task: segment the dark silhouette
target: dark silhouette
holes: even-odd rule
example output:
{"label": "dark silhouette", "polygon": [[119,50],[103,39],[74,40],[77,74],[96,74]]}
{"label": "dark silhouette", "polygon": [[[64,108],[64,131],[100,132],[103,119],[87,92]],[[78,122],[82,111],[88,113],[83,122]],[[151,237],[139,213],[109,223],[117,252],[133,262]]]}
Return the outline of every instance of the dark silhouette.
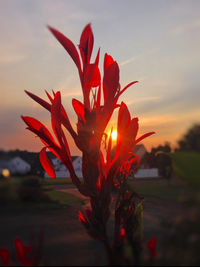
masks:
{"label": "dark silhouette", "polygon": [[200,124],[196,124],[190,128],[186,133],[178,142],[179,147],[178,150],[185,151],[193,151],[200,152]]}

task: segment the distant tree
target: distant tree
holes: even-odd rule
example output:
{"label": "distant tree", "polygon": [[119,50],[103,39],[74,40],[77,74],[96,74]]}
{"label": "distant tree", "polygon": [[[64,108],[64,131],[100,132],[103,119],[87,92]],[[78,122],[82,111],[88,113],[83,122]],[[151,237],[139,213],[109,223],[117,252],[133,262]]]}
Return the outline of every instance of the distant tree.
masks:
{"label": "distant tree", "polygon": [[171,147],[169,142],[165,142],[165,144],[163,145],[158,145],[157,147],[153,147],[151,150],[151,153],[155,154],[154,155],[158,152],[170,153],[171,151]]}
{"label": "distant tree", "polygon": [[172,159],[169,154],[168,154],[164,152],[157,152],[156,157],[155,155],[155,160],[159,173],[160,176],[165,178],[170,179],[172,175],[173,171],[173,168]]}
{"label": "distant tree", "polygon": [[159,172],[159,175],[162,177],[169,179],[171,176],[173,171],[172,160],[169,154],[171,151],[171,147],[169,142],[165,142],[165,144],[163,145],[158,145],[158,146],[151,149],[151,160],[152,164],[151,167],[157,167]]}
{"label": "distant tree", "polygon": [[200,124],[196,124],[190,128],[182,138],[178,141],[179,149],[179,150],[186,151],[193,151],[200,152]]}

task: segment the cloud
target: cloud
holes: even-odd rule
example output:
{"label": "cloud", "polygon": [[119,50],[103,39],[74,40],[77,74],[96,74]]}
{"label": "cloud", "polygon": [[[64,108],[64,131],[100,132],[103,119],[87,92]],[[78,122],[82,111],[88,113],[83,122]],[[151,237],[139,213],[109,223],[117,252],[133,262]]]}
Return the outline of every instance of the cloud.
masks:
{"label": "cloud", "polygon": [[131,57],[131,58],[124,61],[123,61],[119,64],[120,66],[121,67],[125,65],[129,64],[136,60],[136,57]]}
{"label": "cloud", "polygon": [[62,93],[62,97],[65,98],[74,97],[77,96],[75,97],[81,96],[82,96],[82,95],[81,91],[74,91],[76,92],[71,91],[71,92]]}
{"label": "cloud", "polygon": [[154,101],[158,101],[162,98],[159,96],[151,96],[147,97],[137,97],[133,99],[135,100],[130,100],[126,101],[126,104],[129,106],[136,103],[145,102],[151,101],[156,102]]}
{"label": "cloud", "polygon": [[179,25],[172,29],[171,32],[172,34],[177,35],[184,34],[184,33],[193,31],[200,30],[200,20],[199,18],[181,25]]}
{"label": "cloud", "polygon": [[11,64],[20,62],[24,60],[24,58],[25,60],[27,56],[26,55],[21,53],[22,54],[15,52],[17,53],[12,52],[14,53],[4,53],[0,54],[0,64]]}

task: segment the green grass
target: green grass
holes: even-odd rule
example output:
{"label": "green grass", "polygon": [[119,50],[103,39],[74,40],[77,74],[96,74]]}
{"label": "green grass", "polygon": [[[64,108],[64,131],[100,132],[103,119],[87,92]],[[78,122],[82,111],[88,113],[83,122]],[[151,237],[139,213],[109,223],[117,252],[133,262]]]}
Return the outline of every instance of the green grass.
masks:
{"label": "green grass", "polygon": [[75,204],[82,203],[80,199],[75,197],[70,194],[54,191],[53,186],[48,184],[42,186],[41,190],[49,197],[49,200],[38,201],[34,202],[24,202],[19,199],[18,195],[17,190],[20,184],[20,180],[18,179],[9,179],[7,180],[0,180],[0,212],[17,212],[30,211],[30,212],[39,210],[56,209],[65,208],[71,206]]}
{"label": "green grass", "polygon": [[45,185],[59,185],[72,184],[71,180],[69,179],[71,178],[53,178],[55,179],[49,178],[43,178],[45,179],[40,179],[41,183]]}
{"label": "green grass", "polygon": [[55,201],[61,208],[73,205],[75,203],[80,204],[83,202],[78,198],[77,198],[74,196],[70,194],[62,193],[64,192],[59,192],[51,190],[52,191],[47,192],[48,196],[50,197],[52,201]]}
{"label": "green grass", "polygon": [[170,200],[175,201],[191,201],[196,204],[200,203],[200,154],[193,152],[178,152],[170,154],[172,158],[173,162],[173,166],[175,175],[180,178],[184,183],[177,182],[177,183],[168,184],[152,183],[154,184],[140,183],[139,182],[134,187],[139,194],[146,196],[150,196],[162,199]]}
{"label": "green grass", "polygon": [[173,160],[173,165],[175,173],[186,182],[190,185],[196,187],[200,188],[200,153],[190,152],[175,152],[177,153],[172,153],[171,156]]}
{"label": "green grass", "polygon": [[134,186],[135,191],[140,194],[145,196],[149,196],[168,200],[179,201],[181,196],[184,189],[182,186],[176,185],[157,184],[139,184],[136,186]]}

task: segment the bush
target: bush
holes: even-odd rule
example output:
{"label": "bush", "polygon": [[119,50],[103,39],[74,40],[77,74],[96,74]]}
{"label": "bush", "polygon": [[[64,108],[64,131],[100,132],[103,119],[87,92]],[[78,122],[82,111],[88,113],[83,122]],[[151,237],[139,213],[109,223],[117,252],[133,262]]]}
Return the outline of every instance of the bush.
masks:
{"label": "bush", "polygon": [[43,192],[39,179],[35,178],[31,178],[27,179],[23,179],[18,189],[18,195],[19,199],[23,202],[46,202],[50,201],[50,198]]}

